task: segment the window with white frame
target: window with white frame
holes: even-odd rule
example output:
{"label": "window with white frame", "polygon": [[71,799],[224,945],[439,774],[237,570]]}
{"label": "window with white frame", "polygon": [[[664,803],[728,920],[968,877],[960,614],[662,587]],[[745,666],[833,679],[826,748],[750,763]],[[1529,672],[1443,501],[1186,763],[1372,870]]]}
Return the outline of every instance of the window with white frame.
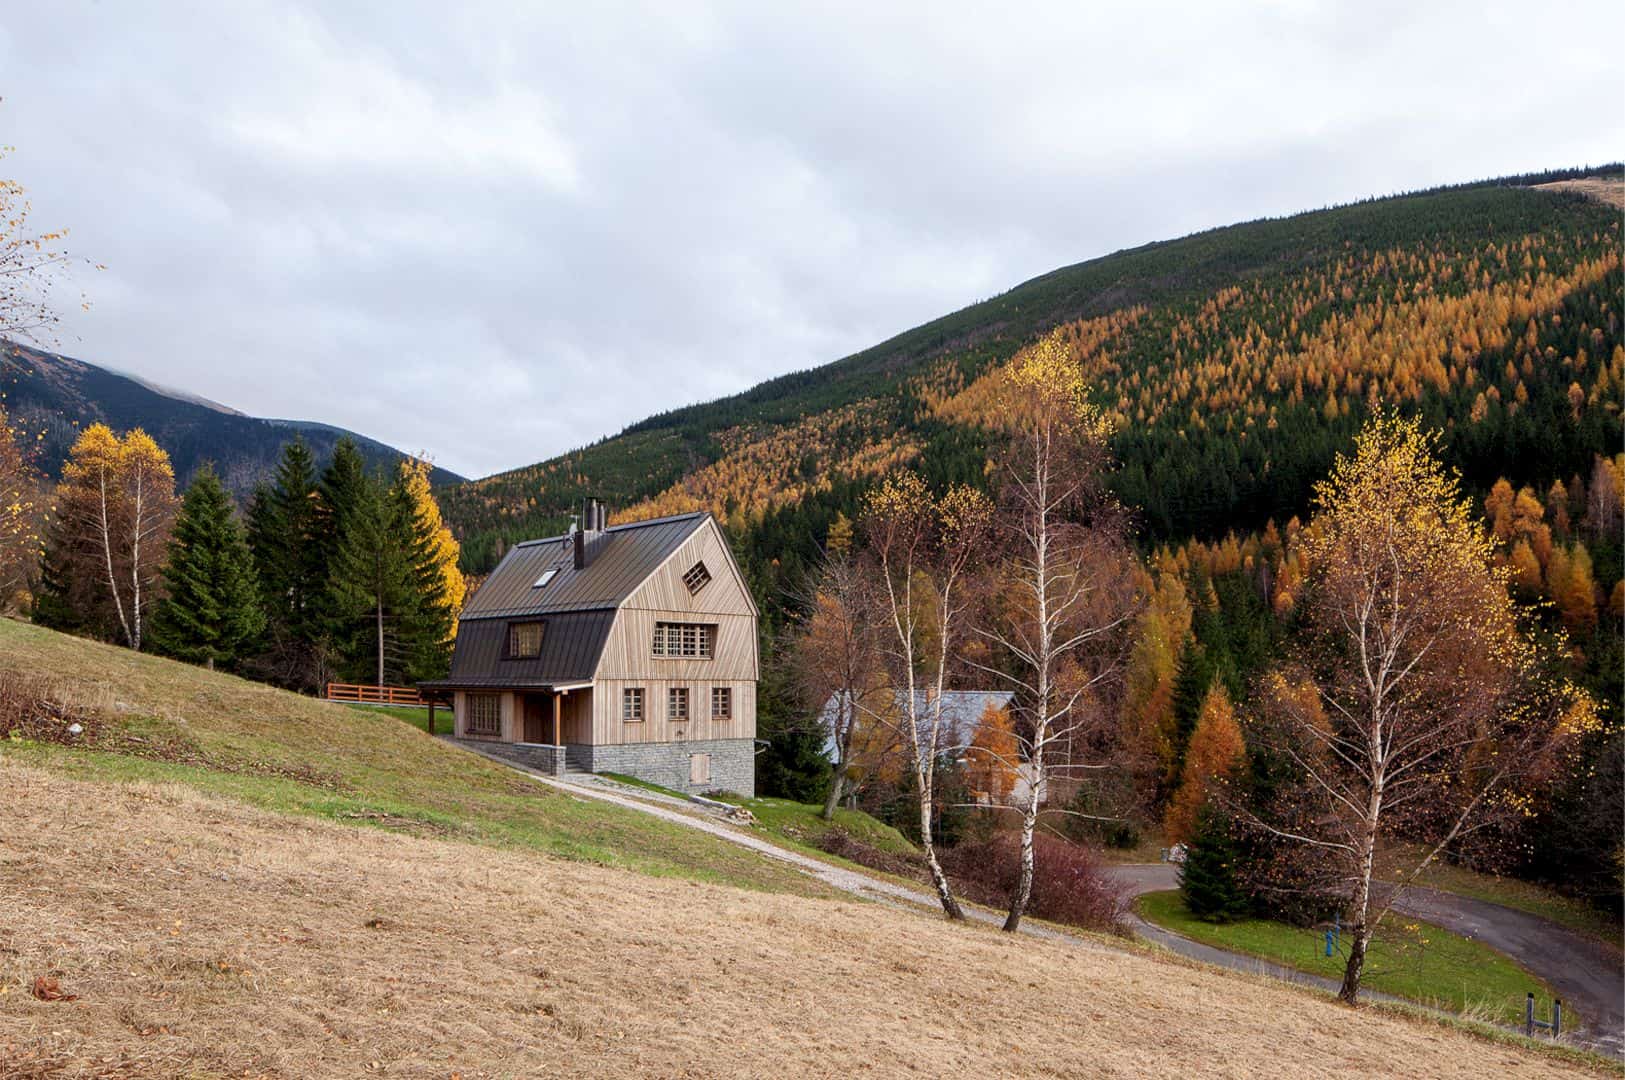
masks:
{"label": "window with white frame", "polygon": [[730,719],[732,714],[731,709],[732,700],[730,687],[712,687],[711,692],[711,719],[716,720],[725,720]]}
{"label": "window with white frame", "polygon": [[644,704],[644,688],[627,688],[623,690],[622,707],[622,716],[623,722],[641,722],[645,719]]}
{"label": "window with white frame", "polygon": [[499,736],[501,732],[501,698],[499,694],[481,693],[467,694],[465,707],[466,713],[465,729],[467,734]]}
{"label": "window with white frame", "polygon": [[668,689],[668,709],[667,714],[668,720],[675,722],[686,722],[689,718],[689,692],[687,687],[673,687]]}
{"label": "window with white frame", "polygon": [[656,622],[654,630],[652,652],[655,657],[711,659],[713,654],[714,626],[707,624],[664,622]]}

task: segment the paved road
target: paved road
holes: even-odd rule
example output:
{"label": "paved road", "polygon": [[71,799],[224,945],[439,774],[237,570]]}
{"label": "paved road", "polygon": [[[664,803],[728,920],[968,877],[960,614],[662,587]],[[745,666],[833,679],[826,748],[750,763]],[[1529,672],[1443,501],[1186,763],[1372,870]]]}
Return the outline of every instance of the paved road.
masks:
{"label": "paved road", "polygon": [[[1511,958],[1553,987],[1587,1022],[1582,1041],[1615,1057],[1625,1057],[1625,977],[1619,952],[1540,917],[1495,904],[1423,888],[1411,888],[1393,903],[1395,913],[1419,918],[1485,944]],[[1244,966],[1250,959],[1213,949],[1137,919],[1136,931],[1185,955],[1232,967],[1255,970],[1336,990],[1335,982],[1265,964],[1263,968]],[[1170,864],[1130,864],[1113,867],[1114,877],[1128,885],[1134,894],[1177,888],[1177,868]]]}

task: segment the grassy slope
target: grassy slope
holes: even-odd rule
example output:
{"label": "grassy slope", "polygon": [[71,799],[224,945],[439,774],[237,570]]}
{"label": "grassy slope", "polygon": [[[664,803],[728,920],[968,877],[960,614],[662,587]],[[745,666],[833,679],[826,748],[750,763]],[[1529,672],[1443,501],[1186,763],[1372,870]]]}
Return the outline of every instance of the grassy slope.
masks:
{"label": "grassy slope", "polygon": [[[1372,943],[1364,984],[1371,990],[1505,1024],[1522,1022],[1525,993],[1544,984],[1512,961],[1484,945],[1430,924],[1395,916]],[[1137,902],[1141,913],[1149,921],[1193,939],[1231,951],[1259,957],[1330,979],[1340,979],[1345,961],[1342,955],[1325,956],[1323,932],[1255,918],[1217,925],[1189,914],[1177,891],[1147,893]],[[1548,986],[1545,997],[1553,996]]]}
{"label": "grassy slope", "polygon": [[0,756],[84,777],[173,782],[232,796],[265,808],[527,850],[661,875],[820,895],[828,892],[806,876],[731,844],[627,810],[563,796],[485,760],[442,743],[386,713],[320,702],[236,678],[0,619],[0,670],[45,674],[100,716],[112,717],[118,733],[184,749],[161,757],[78,750],[41,742],[0,742]]}
{"label": "grassy slope", "polygon": [[[86,783],[0,759],[0,790],[30,809],[9,824],[0,871],[8,915],[0,926],[0,1071],[11,1075],[226,1076],[389,1075],[752,1076],[851,1075],[1014,1076],[1273,1075],[1562,1076],[1607,1074],[1596,1062],[1393,1015],[1381,1007],[1353,1011],[1293,987],[1141,954],[1004,935],[869,904],[828,902],[665,879],[509,851],[272,814],[176,785]],[[28,988],[49,971],[77,1001],[36,1001]]]}

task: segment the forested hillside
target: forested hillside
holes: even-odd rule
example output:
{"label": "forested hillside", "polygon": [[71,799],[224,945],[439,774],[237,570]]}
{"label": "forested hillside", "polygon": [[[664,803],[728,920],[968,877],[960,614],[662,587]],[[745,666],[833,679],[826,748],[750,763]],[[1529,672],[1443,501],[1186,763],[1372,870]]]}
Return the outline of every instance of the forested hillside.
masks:
{"label": "forested hillside", "polygon": [[[259,481],[269,479],[285,444],[301,436],[319,460],[326,460],[340,440],[349,435],[370,467],[392,470],[406,456],[398,449],[333,426],[314,422],[255,418],[214,402],[163,387],[80,360],[0,340],[0,404],[36,444],[34,462],[48,477],[55,478],[80,432],[98,421],[118,430],[140,428],[151,434],[169,455],[181,484],[187,483],[205,461],[210,462],[228,488],[239,497],[245,497]],[[435,467],[433,481],[444,485],[462,480],[456,474]]]}
{"label": "forested hillside", "polygon": [[851,513],[860,491],[896,463],[912,462],[935,480],[981,478],[986,456],[977,380],[1043,332],[1063,325],[1101,406],[1116,415],[1117,491],[1138,512],[1146,541],[1211,538],[1303,512],[1309,491],[1378,399],[1396,401],[1444,430],[1447,454],[1471,489],[1485,491],[1501,474],[1518,484],[1567,480],[1619,444],[1620,230],[1617,210],[1574,192],[1530,188],[1571,174],[1551,174],[1422,193],[1224,228],[1063,268],[836,363],[773,380],[735,397],[656,416],[579,452],[440,492],[472,572],[487,570],[509,542],[559,529],[585,492],[605,497],[625,518],[705,506],[728,521],[764,600],[769,599],[810,559],[837,511]]}

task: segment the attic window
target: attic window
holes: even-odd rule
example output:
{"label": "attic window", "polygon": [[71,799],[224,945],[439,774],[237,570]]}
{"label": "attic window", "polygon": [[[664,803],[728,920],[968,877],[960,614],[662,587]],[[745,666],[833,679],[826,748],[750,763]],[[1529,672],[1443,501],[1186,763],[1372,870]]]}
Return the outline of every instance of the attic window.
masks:
{"label": "attic window", "polygon": [[707,567],[702,561],[693,565],[683,576],[684,583],[691,595],[695,595],[709,583],[712,579]]}
{"label": "attic window", "polygon": [[536,658],[540,656],[543,634],[543,623],[539,622],[509,623],[508,630],[508,650],[506,655],[507,659]]}
{"label": "attic window", "polygon": [[550,568],[542,573],[542,574],[534,584],[532,588],[540,588],[544,587],[557,575],[558,571],[556,568]]}

